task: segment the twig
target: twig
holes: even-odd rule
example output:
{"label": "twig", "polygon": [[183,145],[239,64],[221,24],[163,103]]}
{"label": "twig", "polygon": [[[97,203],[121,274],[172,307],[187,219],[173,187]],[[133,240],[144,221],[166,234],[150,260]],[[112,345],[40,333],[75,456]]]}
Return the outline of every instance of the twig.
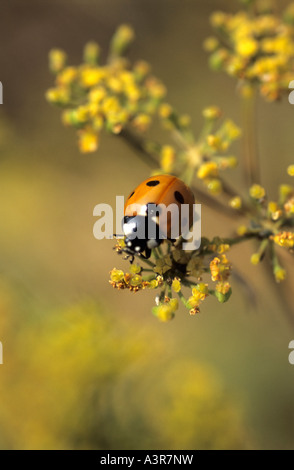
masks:
{"label": "twig", "polygon": [[250,186],[255,183],[260,183],[260,176],[259,161],[257,147],[256,124],[256,93],[254,90],[252,96],[250,97],[243,98],[242,103],[242,120],[243,118],[244,144],[245,151],[244,156],[244,173],[246,176],[246,183]]}

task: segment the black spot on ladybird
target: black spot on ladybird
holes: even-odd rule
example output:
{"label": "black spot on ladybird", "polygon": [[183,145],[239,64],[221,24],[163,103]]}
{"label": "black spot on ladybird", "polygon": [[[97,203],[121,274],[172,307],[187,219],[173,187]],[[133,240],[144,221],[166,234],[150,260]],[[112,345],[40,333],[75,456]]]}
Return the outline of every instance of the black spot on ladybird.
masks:
{"label": "black spot on ladybird", "polygon": [[152,180],[148,182],[147,181],[146,185],[151,187],[156,186],[161,183],[157,180]]}
{"label": "black spot on ladybird", "polygon": [[174,196],[178,203],[179,202],[181,204],[185,203],[184,202],[184,198],[182,194],[179,191],[175,191],[174,194]]}

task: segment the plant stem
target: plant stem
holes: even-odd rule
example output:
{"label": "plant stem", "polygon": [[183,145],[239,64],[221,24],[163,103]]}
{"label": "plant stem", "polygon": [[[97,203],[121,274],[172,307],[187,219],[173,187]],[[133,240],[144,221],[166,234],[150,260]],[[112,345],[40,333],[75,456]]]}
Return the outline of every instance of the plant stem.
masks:
{"label": "plant stem", "polygon": [[224,244],[228,244],[231,246],[250,240],[254,238],[259,238],[259,232],[257,231],[255,232],[251,232],[235,238],[226,238],[222,239],[222,240]]}
{"label": "plant stem", "polygon": [[150,261],[150,260],[140,257],[136,255],[134,256],[137,256],[139,259],[140,260],[144,262],[148,265],[153,268],[155,267],[155,264]]}
{"label": "plant stem", "polygon": [[184,296],[180,290],[177,294],[184,306],[187,308],[187,302]]}
{"label": "plant stem", "polygon": [[242,98],[242,118],[243,122],[244,142],[244,172],[246,179],[246,184],[250,186],[255,183],[258,184],[260,181],[260,175],[258,154],[257,145],[257,135],[256,131],[257,127],[256,122],[256,91],[254,90],[251,96]]}

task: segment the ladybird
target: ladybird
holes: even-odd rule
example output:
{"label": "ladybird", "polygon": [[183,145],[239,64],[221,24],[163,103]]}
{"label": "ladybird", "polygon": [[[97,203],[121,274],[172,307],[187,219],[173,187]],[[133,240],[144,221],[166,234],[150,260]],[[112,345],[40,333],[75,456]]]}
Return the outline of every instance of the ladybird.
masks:
{"label": "ladybird", "polygon": [[[149,258],[151,254],[151,250],[159,245],[166,239],[172,240],[171,236],[172,214],[168,211],[165,216],[161,218],[160,209],[162,204],[166,207],[170,206],[176,209],[176,217],[178,217],[179,227],[179,236],[182,232],[181,225],[181,208],[182,204],[188,205],[189,222],[189,228],[192,224],[193,220],[193,209],[195,201],[193,193],[183,181],[176,177],[171,175],[156,175],[145,180],[134,189],[129,195],[124,205],[123,231],[125,236],[126,252],[131,255],[138,254],[145,258]],[[148,230],[148,223],[152,219],[155,229],[152,233],[152,237],[148,238],[149,231]],[[153,213],[155,207],[156,205],[156,211]],[[188,220],[185,220],[186,225]]]}

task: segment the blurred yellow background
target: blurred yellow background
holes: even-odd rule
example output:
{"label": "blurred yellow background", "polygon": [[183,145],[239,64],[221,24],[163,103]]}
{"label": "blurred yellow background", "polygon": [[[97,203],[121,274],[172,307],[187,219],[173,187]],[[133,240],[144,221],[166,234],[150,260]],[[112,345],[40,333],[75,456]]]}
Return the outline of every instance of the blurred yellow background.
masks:
{"label": "blurred yellow background", "polygon": [[[1,4],[0,27],[0,79],[3,84],[4,104],[0,106],[0,267],[0,340],[3,345],[3,363],[0,367],[0,448],[5,449],[211,449],[294,449],[294,367],[288,363],[288,344],[294,337],[293,322],[288,322],[281,295],[277,295],[262,268],[250,265],[251,243],[233,249],[231,259],[242,274],[254,284],[257,306],[252,306],[253,293],[235,280],[231,301],[223,306],[207,299],[200,315],[191,318],[183,307],[172,322],[162,325],[151,314],[154,292],[135,293],[114,291],[108,282],[110,269],[126,265],[112,249],[113,241],[96,241],[93,236],[93,207],[100,202],[114,204],[116,195],[125,195],[150,174],[150,168],[118,138],[104,133],[97,153],[82,156],[78,151],[75,131],[62,127],[59,111],[48,105],[44,96],[53,79],[48,70],[48,51],[54,47],[66,49],[71,63],[80,64],[84,44],[90,40],[98,41],[106,55],[110,38],[119,23],[130,23],[136,31],[136,40],[129,54],[130,60],[145,59],[152,65],[153,71],[168,87],[168,99],[180,112],[190,114],[194,128],[200,130],[202,123],[201,110],[208,105],[219,105],[226,115],[240,125],[240,108],[233,79],[210,71],[201,43],[210,33],[209,16],[214,10],[235,11],[239,6],[237,0],[122,0],[54,0],[47,2],[32,0],[3,0]],[[259,103],[259,140],[263,183],[274,198],[279,183],[287,180],[285,169],[293,160],[293,136],[294,108],[286,100],[277,104]],[[229,221],[202,207],[202,232],[204,236],[230,235]],[[244,183],[239,169],[227,173],[236,187]],[[234,149],[238,157],[241,153],[241,142]],[[287,288],[290,293],[294,282],[287,281]],[[163,136],[160,129],[153,134]]]}

